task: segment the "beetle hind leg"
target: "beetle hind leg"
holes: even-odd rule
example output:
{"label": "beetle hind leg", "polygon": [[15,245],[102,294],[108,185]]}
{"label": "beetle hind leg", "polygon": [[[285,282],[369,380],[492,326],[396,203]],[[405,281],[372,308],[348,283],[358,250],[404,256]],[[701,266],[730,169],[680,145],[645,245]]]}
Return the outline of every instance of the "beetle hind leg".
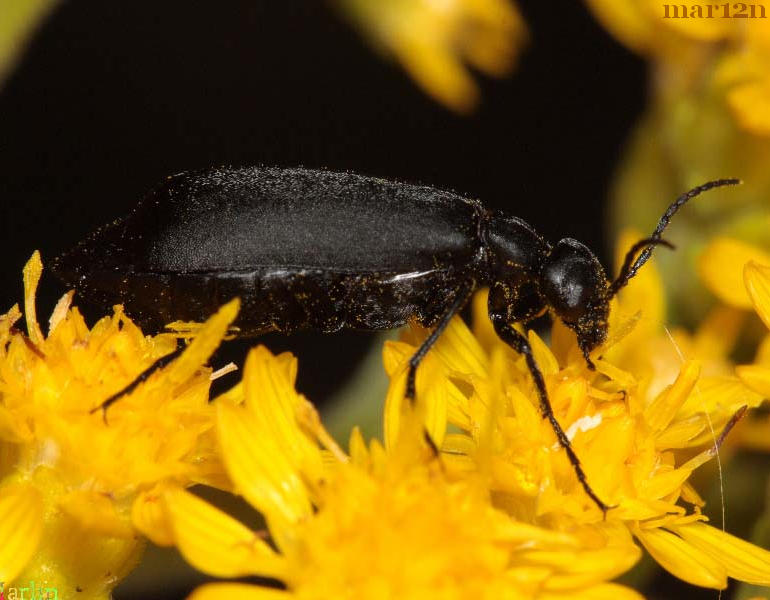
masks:
{"label": "beetle hind leg", "polygon": [[163,356],[158,359],[142,372],[132,381],[117,392],[89,411],[89,415],[101,410],[103,418],[106,424],[106,414],[109,407],[122,398],[132,393],[139,385],[147,380],[152,375],[172,362],[182,354],[187,347],[183,344],[170,353]]}

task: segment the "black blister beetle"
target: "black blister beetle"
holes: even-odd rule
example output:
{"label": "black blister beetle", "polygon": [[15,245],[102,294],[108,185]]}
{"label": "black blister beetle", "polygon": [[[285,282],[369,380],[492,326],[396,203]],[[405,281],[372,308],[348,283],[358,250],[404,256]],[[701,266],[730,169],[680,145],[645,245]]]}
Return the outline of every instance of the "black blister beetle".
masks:
{"label": "black blister beetle", "polygon": [[[489,286],[489,316],[500,339],[524,356],[538,391],[542,414],[548,419],[584,490],[603,512],[610,508],[594,494],[568,439],[552,412],[543,378],[526,338],[512,324],[527,322],[549,309],[573,331],[590,368],[590,352],[606,341],[609,301],[649,258],[662,233],[674,213],[691,198],[711,188],[739,183],[737,179],[722,179],[703,184],[681,196],[665,212],[652,235],[631,247],[617,278],[611,282],[592,250],[574,239],[563,239],[552,246],[521,219],[485,209],[480,202],[437,189],[352,174],[318,170],[260,168],[223,168],[172,176],[150,193],[129,216],[102,228],[56,260],[52,269],[86,298],[102,304],[123,303],[129,315],[154,330],[173,320],[202,321],[224,303],[238,295],[243,303],[237,323],[241,337],[311,328],[330,333],[345,327],[376,331],[403,326],[410,318],[434,329],[410,361],[406,396],[414,400],[416,370],[421,360],[477,287]],[[177,353],[163,358],[99,407],[103,408],[127,393]]]}

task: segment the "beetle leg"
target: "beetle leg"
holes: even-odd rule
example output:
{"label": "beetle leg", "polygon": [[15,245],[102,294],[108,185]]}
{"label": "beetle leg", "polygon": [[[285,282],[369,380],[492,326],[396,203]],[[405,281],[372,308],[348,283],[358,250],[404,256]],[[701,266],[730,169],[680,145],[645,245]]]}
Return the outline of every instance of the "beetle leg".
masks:
{"label": "beetle leg", "polygon": [[170,363],[181,355],[187,346],[182,345],[170,353],[158,359],[146,369],[139,374],[133,381],[117,392],[89,411],[89,415],[99,410],[102,410],[105,423],[107,423],[106,416],[107,409],[118,400],[131,393],[142,383],[147,380],[150,376]]}
{"label": "beetle leg", "polygon": [[600,509],[605,516],[607,511],[614,507],[604,503],[596,494],[590,486],[579,459],[574,451],[568,438],[555,416],[549,400],[543,376],[536,362],[530,345],[526,337],[507,322],[504,312],[490,312],[490,318],[498,337],[516,351],[524,356],[529,371],[534,381],[539,396],[541,413],[549,422],[560,444],[565,451],[576,475],[585,492]]}
{"label": "beetle leg", "polygon": [[446,312],[442,315],[435,328],[410,359],[407,380],[405,396],[413,405],[415,401],[415,389],[416,373],[418,366],[430,349],[436,342],[448,325],[451,320],[464,306],[475,288],[475,282],[471,280],[464,284],[457,290],[454,300]]}

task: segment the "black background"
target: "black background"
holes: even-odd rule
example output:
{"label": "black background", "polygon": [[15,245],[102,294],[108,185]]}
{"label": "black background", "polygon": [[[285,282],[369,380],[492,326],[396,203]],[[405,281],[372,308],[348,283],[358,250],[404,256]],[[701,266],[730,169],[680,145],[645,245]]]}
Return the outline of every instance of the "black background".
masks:
{"label": "black background", "polygon": [[[645,66],[598,27],[581,2],[520,2],[532,39],[513,77],[503,81],[482,79],[483,101],[471,117],[457,117],[424,95],[396,64],[382,61],[334,11],[332,4],[296,1],[230,0],[218,2],[81,0],[64,2],[43,27],[0,94],[0,216],[1,229],[0,309],[22,299],[21,267],[36,247],[47,261],[98,226],[129,211],[146,190],[170,173],[222,164],[326,167],[431,184],[482,199],[489,207],[504,208],[530,222],[548,238],[577,237],[607,259],[604,214],[607,188],[624,142],[646,101]],[[367,335],[343,332],[336,340],[313,334],[267,340],[273,349],[291,349],[300,356],[300,389],[317,401],[325,399],[366,348]],[[46,317],[64,288],[49,275],[43,276],[38,313]]]}

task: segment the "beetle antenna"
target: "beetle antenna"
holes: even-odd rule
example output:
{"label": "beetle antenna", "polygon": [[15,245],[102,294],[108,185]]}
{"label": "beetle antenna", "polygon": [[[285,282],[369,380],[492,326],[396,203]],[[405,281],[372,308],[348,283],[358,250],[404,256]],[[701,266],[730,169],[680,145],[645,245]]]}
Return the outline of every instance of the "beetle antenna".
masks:
{"label": "beetle antenna", "polygon": [[[625,263],[618,277],[610,286],[610,297],[612,297],[634,277],[638,271],[650,258],[654,249],[658,245],[665,245],[671,248],[670,244],[661,242],[661,235],[668,225],[671,219],[683,205],[693,198],[711,189],[730,185],[737,185],[742,183],[740,179],[734,178],[726,178],[707,182],[692,189],[678,197],[668,208],[661,217],[652,235],[633,247],[638,251],[641,246],[647,246],[631,266],[626,268]],[[628,253],[625,260],[630,263]]]}
{"label": "beetle antenna", "polygon": [[654,239],[656,238],[649,237],[637,241],[626,253],[623,264],[616,279],[611,284],[609,288],[609,298],[614,297],[622,287],[626,285],[630,279],[629,274],[637,254],[642,249],[648,247],[653,247],[657,245],[661,245],[673,250],[676,249],[674,245],[663,238]]}

